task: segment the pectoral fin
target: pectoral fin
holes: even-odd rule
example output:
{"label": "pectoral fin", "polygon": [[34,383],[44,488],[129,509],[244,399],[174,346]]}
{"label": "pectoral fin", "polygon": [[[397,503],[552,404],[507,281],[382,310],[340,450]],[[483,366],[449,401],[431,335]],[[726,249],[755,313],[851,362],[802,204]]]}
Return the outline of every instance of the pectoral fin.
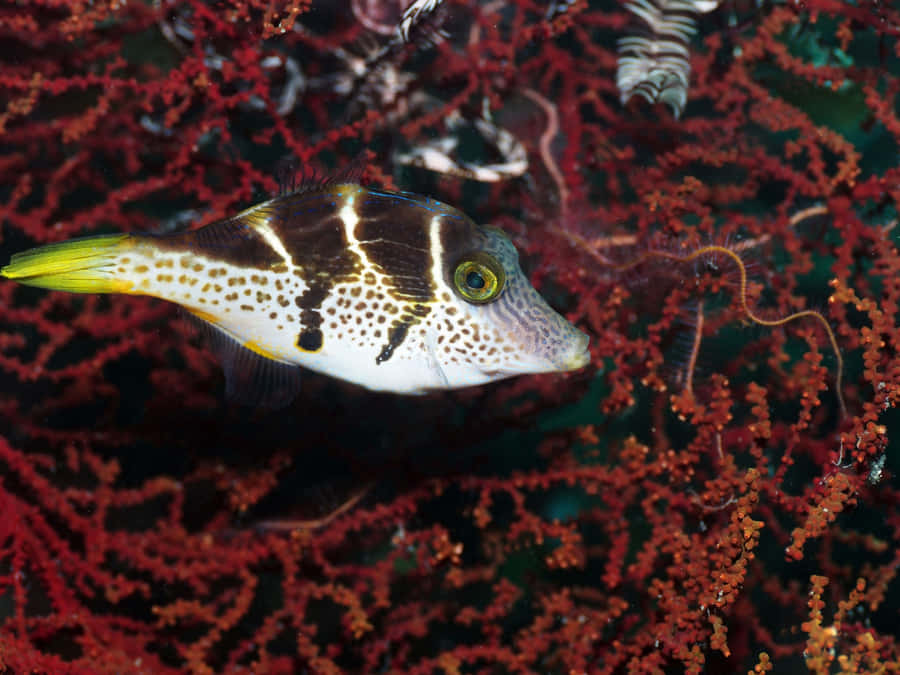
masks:
{"label": "pectoral fin", "polygon": [[279,360],[257,346],[244,343],[204,315],[188,313],[188,318],[205,337],[211,349],[220,360],[224,372],[226,398],[231,402],[250,407],[258,407],[274,410],[286,407],[299,393],[301,381],[300,367],[292,363]]}

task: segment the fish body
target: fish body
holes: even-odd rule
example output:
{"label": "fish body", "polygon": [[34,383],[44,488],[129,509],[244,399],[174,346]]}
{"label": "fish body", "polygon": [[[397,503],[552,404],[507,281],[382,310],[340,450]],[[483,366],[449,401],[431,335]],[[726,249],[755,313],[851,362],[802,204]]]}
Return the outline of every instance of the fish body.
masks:
{"label": "fish body", "polygon": [[302,190],[266,201],[231,218],[194,230],[168,235],[106,235],[53,244],[15,255],[0,274],[21,283],[74,292],[102,292],[149,295],[179,304],[209,327],[226,361],[226,376],[233,380],[240,371],[263,369],[245,380],[266,387],[302,366],[376,390],[408,394],[469,386],[524,373],[568,371],[588,363],[587,336],[550,308],[521,272],[515,247],[499,229],[480,226],[451,206],[423,196],[383,191],[347,183]]}

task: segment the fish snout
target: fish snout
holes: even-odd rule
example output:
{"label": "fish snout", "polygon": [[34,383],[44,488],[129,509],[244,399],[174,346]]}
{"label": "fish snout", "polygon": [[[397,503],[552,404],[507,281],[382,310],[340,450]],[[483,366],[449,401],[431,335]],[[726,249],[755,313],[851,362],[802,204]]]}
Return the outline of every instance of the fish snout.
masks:
{"label": "fish snout", "polygon": [[519,347],[519,358],[514,369],[521,373],[538,373],[565,372],[579,369],[590,363],[591,357],[588,348],[589,336],[574,326],[563,317],[548,307],[542,322],[530,322],[516,331],[511,332]]}
{"label": "fish snout", "polygon": [[590,363],[591,356],[588,348],[590,337],[586,334],[573,326],[571,328],[572,336],[563,342],[556,357],[553,361],[556,369],[563,372],[577,370],[584,367]]}

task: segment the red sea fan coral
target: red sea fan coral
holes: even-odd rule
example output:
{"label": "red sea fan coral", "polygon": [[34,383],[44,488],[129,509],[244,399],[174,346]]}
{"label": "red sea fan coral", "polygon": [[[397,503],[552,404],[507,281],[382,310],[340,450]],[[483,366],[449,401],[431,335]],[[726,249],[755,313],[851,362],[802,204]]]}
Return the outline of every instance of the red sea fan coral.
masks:
{"label": "red sea fan coral", "polygon": [[[294,407],[276,414],[228,407],[217,365],[166,304],[142,298],[73,296],[0,283],[0,672],[404,672],[897,672],[898,465],[887,450],[900,396],[900,255],[897,250],[900,12],[879,2],[724,3],[698,21],[684,111],[677,121],[664,106],[618,103],[615,46],[631,24],[626,6],[613,2],[437,2],[401,32],[368,31],[359,3],[227,1],[223,2],[31,2],[0,5],[0,215],[3,254],[85,233],[194,227],[227,216],[277,190],[277,163],[339,168],[366,151],[365,181],[432,194],[514,234],[535,282],[553,304],[591,334],[593,366],[581,374],[525,378],[473,391],[412,400],[372,395],[311,375]],[[442,146],[459,153],[452,177],[391,162]],[[810,310],[825,318],[841,350],[836,360],[824,326]],[[474,169],[511,165],[502,148],[514,149],[516,172]],[[799,313],[805,316],[773,327],[753,324]],[[487,144],[459,120],[504,142]]]}

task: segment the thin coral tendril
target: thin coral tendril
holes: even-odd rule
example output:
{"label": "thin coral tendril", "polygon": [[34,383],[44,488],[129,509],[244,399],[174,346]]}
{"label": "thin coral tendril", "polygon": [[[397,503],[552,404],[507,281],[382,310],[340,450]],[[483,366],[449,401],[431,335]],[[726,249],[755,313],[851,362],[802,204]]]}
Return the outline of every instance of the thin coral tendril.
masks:
{"label": "thin coral tendril", "polygon": [[[804,221],[814,217],[826,215],[829,213],[827,207],[823,205],[816,205],[800,210],[792,215],[788,223],[791,228],[795,227]],[[754,238],[736,242],[731,247],[732,250],[741,251],[763,245],[772,239],[772,234],[764,234]]]}
{"label": "thin coral tendril", "polygon": [[772,327],[783,326],[789,322],[807,317],[813,318],[821,324],[825,331],[837,361],[836,392],[842,419],[846,419],[848,415],[842,392],[843,359],[833,330],[825,317],[817,310],[802,310],[777,319],[765,319],[754,312],[747,302],[747,274],[745,264],[738,254],[726,247],[718,245],[708,245],[700,247],[687,254],[680,254],[658,250],[651,250],[626,263],[617,265],[594,250],[589,242],[579,235],[571,232],[565,232],[556,228],[550,228],[554,231],[561,234],[599,261],[615,270],[620,271],[636,266],[653,259],[661,259],[684,263],[689,263],[705,255],[716,254],[723,255],[731,259],[739,269],[739,296],[742,310],[751,321],[761,326]]}
{"label": "thin coral tendril", "polygon": [[693,496],[692,502],[704,511],[707,512],[715,512],[722,511],[738,501],[737,497],[732,494],[727,500],[722,501],[718,504],[712,505],[704,504],[697,493],[692,489],[688,489],[687,492]]}
{"label": "thin coral tendril", "polygon": [[684,389],[693,395],[693,377],[700,348],[704,323],[703,304],[702,298],[698,303],[695,333],[691,348],[690,356],[686,367],[685,384]]}
{"label": "thin coral tendril", "polygon": [[[638,245],[638,234],[619,234],[605,237],[599,237],[587,242],[592,249],[605,249]],[[789,227],[795,227],[804,221],[817,216],[828,215],[828,208],[823,205],[816,205],[799,211],[792,215],[788,222]],[[769,242],[772,238],[772,234],[763,234],[757,237],[735,242],[729,245],[730,249],[738,252],[757,247]],[[567,238],[569,233],[551,226],[550,230]],[[583,246],[586,240],[578,236],[579,246]],[[885,231],[889,231],[896,224],[895,220]],[[610,260],[609,264],[613,264]]]}
{"label": "thin coral tendril", "polygon": [[804,220],[814,217],[828,214],[827,206],[819,204],[821,205],[815,205],[799,211],[792,215],[789,222],[791,226],[795,226]]}
{"label": "thin coral tendril", "polygon": [[533,89],[527,88],[522,92],[541,107],[547,119],[547,125],[539,140],[539,151],[542,161],[557,187],[561,213],[565,214],[568,206],[569,194],[565,179],[557,163],[553,157],[550,145],[560,129],[558,112],[555,105]]}
{"label": "thin coral tendril", "polygon": [[351,510],[370,490],[373,484],[367,484],[332,511],[317,519],[287,519],[267,520],[257,523],[256,528],[267,531],[310,531],[319,529],[329,524],[339,516]]}

